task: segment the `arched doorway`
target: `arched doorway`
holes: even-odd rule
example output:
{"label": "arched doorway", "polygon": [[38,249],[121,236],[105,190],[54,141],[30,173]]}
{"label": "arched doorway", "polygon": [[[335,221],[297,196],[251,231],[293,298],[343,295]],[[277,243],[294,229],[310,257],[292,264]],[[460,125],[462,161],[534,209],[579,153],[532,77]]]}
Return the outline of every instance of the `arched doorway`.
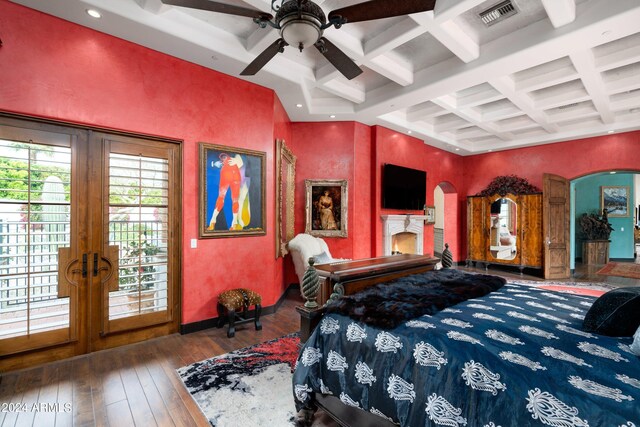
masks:
{"label": "arched doorway", "polygon": [[458,196],[456,188],[450,182],[440,182],[434,190],[435,221],[434,228],[434,244],[433,251],[435,256],[440,257],[444,248],[444,244],[448,243],[455,261],[457,260],[458,246],[458,210]]}
{"label": "arched doorway", "polygon": [[571,180],[571,251],[570,268],[574,271],[576,261],[582,261],[582,237],[579,225],[579,218],[584,213],[591,213],[602,212],[601,199],[604,189],[624,189],[628,201],[625,212],[609,215],[609,221],[613,228],[610,239],[609,258],[619,261],[633,261],[637,256],[634,233],[634,229],[639,225],[638,212],[638,204],[640,204],[640,175],[638,171],[620,170],[612,170],[588,174]]}

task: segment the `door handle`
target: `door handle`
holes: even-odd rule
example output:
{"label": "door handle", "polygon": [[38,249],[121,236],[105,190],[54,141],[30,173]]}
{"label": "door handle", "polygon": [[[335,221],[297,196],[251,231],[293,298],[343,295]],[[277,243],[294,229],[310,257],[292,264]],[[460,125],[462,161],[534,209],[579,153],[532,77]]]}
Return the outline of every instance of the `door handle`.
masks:
{"label": "door handle", "polygon": [[94,253],[93,260],[93,275],[95,278],[98,274],[98,254],[96,253]]}
{"label": "door handle", "polygon": [[87,255],[86,253],[82,255],[82,277],[85,278],[87,277],[87,271],[88,253]]}

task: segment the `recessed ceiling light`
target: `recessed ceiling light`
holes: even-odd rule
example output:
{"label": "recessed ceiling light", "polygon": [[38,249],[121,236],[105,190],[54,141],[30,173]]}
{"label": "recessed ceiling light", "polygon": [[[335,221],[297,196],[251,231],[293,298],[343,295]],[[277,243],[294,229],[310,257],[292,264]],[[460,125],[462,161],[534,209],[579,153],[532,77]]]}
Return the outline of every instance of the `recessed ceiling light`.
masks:
{"label": "recessed ceiling light", "polygon": [[303,105],[299,103],[297,104],[296,105],[297,108],[302,108]]}
{"label": "recessed ceiling light", "polygon": [[101,13],[98,11],[94,9],[87,9],[86,12],[88,15],[92,17],[97,19],[101,18]]}
{"label": "recessed ceiling light", "polygon": [[616,171],[611,171],[610,174],[616,174]]}
{"label": "recessed ceiling light", "polygon": [[334,115],[330,115],[330,118],[334,118],[337,116]]}
{"label": "recessed ceiling light", "polygon": [[460,148],[455,148],[455,151],[460,151]]}
{"label": "recessed ceiling light", "polygon": [[487,151],[487,152],[491,152],[494,151],[490,149],[488,150]]}
{"label": "recessed ceiling light", "polygon": [[408,134],[412,134],[412,131],[410,130],[407,131]]}
{"label": "recessed ceiling light", "polygon": [[616,131],[613,130],[610,130],[609,129],[608,134],[612,134]]}

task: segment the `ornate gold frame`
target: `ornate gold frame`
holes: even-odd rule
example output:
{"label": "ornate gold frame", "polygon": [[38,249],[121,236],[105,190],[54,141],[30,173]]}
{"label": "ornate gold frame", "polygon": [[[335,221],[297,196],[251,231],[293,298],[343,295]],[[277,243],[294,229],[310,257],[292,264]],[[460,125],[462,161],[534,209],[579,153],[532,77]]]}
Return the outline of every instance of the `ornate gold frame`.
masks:
{"label": "ornate gold frame", "polygon": [[[306,194],[306,222],[305,233],[315,236],[324,237],[348,237],[347,227],[348,223],[348,195],[347,180],[310,180],[305,180]],[[314,200],[315,198],[314,193],[321,189],[330,188],[335,188],[340,187],[339,195],[340,202],[337,210],[340,214],[339,229],[333,230],[324,230],[314,227]]]}
{"label": "ornate gold frame", "polygon": [[276,242],[276,258],[283,257],[288,253],[287,244],[294,236],[295,214],[295,177],[296,157],[286,145],[284,140],[276,139],[276,227],[277,231]]}

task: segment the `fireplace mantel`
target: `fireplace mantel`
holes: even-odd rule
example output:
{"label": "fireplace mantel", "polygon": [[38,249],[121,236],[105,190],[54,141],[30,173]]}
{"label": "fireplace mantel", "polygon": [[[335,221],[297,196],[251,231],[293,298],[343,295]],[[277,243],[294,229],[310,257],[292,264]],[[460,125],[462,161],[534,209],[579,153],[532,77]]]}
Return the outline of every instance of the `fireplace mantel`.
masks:
{"label": "fireplace mantel", "polygon": [[428,218],[424,215],[416,215],[407,214],[403,215],[382,215],[381,217],[383,221],[383,256],[391,255],[392,236],[399,233],[404,233],[406,232],[416,234],[416,254],[423,255],[423,246],[424,226],[425,220]]}

